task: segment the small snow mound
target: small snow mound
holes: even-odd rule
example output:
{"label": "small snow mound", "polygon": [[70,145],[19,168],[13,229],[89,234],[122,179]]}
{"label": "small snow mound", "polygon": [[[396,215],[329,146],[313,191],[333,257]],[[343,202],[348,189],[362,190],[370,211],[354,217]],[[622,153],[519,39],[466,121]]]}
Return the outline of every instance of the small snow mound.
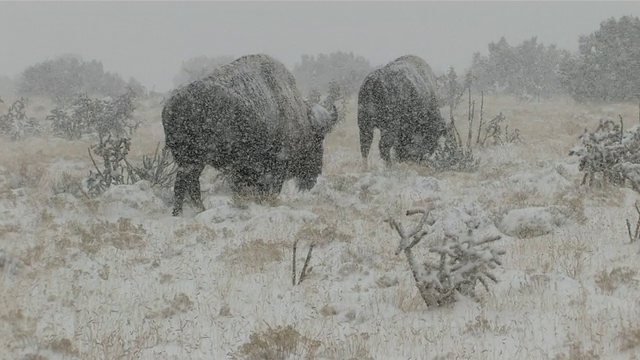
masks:
{"label": "small snow mound", "polygon": [[238,215],[238,211],[234,207],[229,204],[222,204],[206,210],[196,215],[195,219],[199,222],[205,224],[209,224],[213,223],[218,224],[224,222],[228,220],[230,221],[236,219]]}
{"label": "small snow mound", "polygon": [[534,207],[519,209],[509,210],[496,225],[499,231],[507,235],[519,238],[528,238],[540,236],[548,234],[570,222],[570,217],[565,209],[555,206],[549,207]]}
{"label": "small snow mound", "polygon": [[276,207],[263,206],[255,204],[250,208],[250,218],[253,220],[263,219],[270,223],[270,222],[297,223],[308,222],[316,219],[317,215],[309,211],[290,207],[285,205],[281,205]]}
{"label": "small snow mound", "polygon": [[359,180],[354,186],[360,189],[367,189],[368,192],[373,195],[378,195],[384,193],[389,190],[388,180],[386,177],[370,173],[368,173]]}
{"label": "small snow mound", "polygon": [[493,231],[493,222],[490,215],[480,204],[473,202],[468,202],[455,207],[451,207],[445,206],[445,210],[436,210],[432,213],[437,221],[433,227],[434,232],[445,234],[452,234],[465,233],[469,229],[478,230],[482,233],[489,231]]}
{"label": "small snow mound", "polygon": [[309,211],[297,209],[282,205],[274,207],[252,203],[246,209],[242,209],[235,207],[229,203],[221,204],[206,210],[196,215],[197,221],[205,224],[241,221],[250,221],[252,226],[268,226],[279,223],[282,224],[300,224],[312,221],[318,216]]}
{"label": "small snow mound", "polygon": [[132,185],[118,185],[109,187],[102,195],[101,199],[110,205],[110,209],[120,216],[127,215],[135,215],[139,212],[160,211],[166,211],[166,206],[163,200],[153,193],[150,182],[142,180]]}
{"label": "small snow mound", "polygon": [[512,183],[530,187],[536,190],[538,194],[542,195],[551,196],[557,192],[572,186],[572,183],[560,174],[556,168],[552,168],[542,173],[534,174],[529,173],[519,174],[510,177],[509,179]]}
{"label": "small snow mound", "polygon": [[419,177],[414,178],[412,182],[403,190],[402,196],[410,199],[416,202],[430,199],[438,196],[438,192],[440,191],[440,184],[438,180],[432,177]]}

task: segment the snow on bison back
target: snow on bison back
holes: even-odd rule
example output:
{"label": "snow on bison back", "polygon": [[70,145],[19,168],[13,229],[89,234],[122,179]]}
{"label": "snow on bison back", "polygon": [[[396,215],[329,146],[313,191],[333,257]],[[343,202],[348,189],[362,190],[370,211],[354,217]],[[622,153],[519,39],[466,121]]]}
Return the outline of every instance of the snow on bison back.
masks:
{"label": "snow on bison back", "polygon": [[374,129],[379,128],[381,135],[379,145],[380,155],[386,163],[391,163],[390,150],[394,148],[397,161],[420,161],[423,157],[431,155],[437,146],[438,140],[446,132],[446,124],[440,112],[436,97],[436,78],[430,67],[422,58],[411,55],[405,55],[370,73],[362,83],[358,96],[358,122],[362,158],[366,161],[372,144]]}
{"label": "snow on bison back", "polygon": [[206,164],[210,165],[224,173],[229,179],[234,191],[238,191],[246,187],[256,190],[260,195],[279,194],[285,181],[296,178],[298,189],[307,190],[313,188],[322,170],[323,140],[337,120],[337,112],[334,105],[331,112],[305,103],[290,72],[278,61],[266,55],[244,55],[228,65],[217,68],[207,77],[175,90],[163,109],[162,116],[166,145],[170,149],[179,168],[174,187],[174,215],[181,215],[184,198],[187,193],[200,211],[204,210],[200,192],[199,178]]}

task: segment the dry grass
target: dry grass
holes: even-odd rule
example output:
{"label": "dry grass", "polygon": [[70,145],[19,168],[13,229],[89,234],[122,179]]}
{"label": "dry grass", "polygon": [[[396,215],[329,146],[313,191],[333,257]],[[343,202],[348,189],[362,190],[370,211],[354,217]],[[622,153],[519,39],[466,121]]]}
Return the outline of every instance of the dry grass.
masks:
{"label": "dry grass", "polygon": [[[350,101],[348,118],[329,135],[325,143],[325,188],[312,193],[283,195],[273,203],[250,205],[253,199],[233,199],[214,191],[207,197],[213,213],[230,202],[237,216],[203,224],[201,215],[172,219],[169,205],[164,216],[126,209],[95,199],[90,200],[57,190],[85,175],[91,167],[86,150],[92,141],[64,141],[43,136],[13,143],[2,138],[0,193],[0,249],[22,262],[26,267],[10,277],[0,272],[0,358],[154,358],[223,357],[230,353],[239,358],[338,358],[343,359],[412,358],[477,358],[596,359],[634,353],[640,344],[635,301],[638,297],[636,248],[629,244],[624,221],[630,211],[628,190],[580,188],[570,165],[561,163],[585,127],[593,128],[601,117],[623,115],[626,127],[636,123],[637,105],[576,105],[564,99],[540,103],[520,103],[511,99],[487,96],[485,100],[485,120],[503,112],[510,129],[519,128],[526,143],[476,149],[482,165],[476,174],[438,173],[417,165],[397,164],[388,169],[380,161],[375,140],[366,172],[360,158],[354,100]],[[552,205],[566,208],[578,225],[534,238],[501,240],[507,252],[495,292],[483,294],[480,303],[463,302],[438,311],[426,310],[403,259],[392,255],[396,246],[392,233],[380,223],[386,217],[432,200],[408,195],[395,188],[420,177],[436,179],[440,187],[434,196],[444,209],[474,201],[493,216],[507,209]],[[132,139],[132,158],[152,152],[163,137],[157,105],[138,115],[147,120]],[[302,253],[311,242],[318,244],[312,258],[313,274],[299,286],[290,286],[291,243],[299,237]],[[508,181],[513,174],[532,173],[552,168],[571,185],[551,193]],[[466,140],[466,112],[460,108],[456,114],[460,135]],[[288,211],[287,216],[266,220],[257,215]],[[301,212],[313,212],[315,220],[297,218]],[[47,114],[43,109],[30,102],[35,114]],[[394,180],[380,185],[374,182],[379,178]],[[604,295],[611,306],[598,305]],[[61,161],[79,165],[60,166]]]}
{"label": "dry grass", "polygon": [[609,271],[603,270],[596,275],[595,280],[596,285],[606,294],[613,294],[620,286],[624,286],[628,287],[632,285],[634,281],[634,277],[637,275],[638,271],[627,267],[616,267]]}
{"label": "dry grass", "polygon": [[262,272],[266,270],[267,265],[276,262],[282,262],[284,258],[284,253],[288,246],[283,242],[267,242],[262,239],[243,242],[240,246],[232,248],[227,246],[218,257],[218,260],[227,263],[229,268],[238,273],[243,273]]}

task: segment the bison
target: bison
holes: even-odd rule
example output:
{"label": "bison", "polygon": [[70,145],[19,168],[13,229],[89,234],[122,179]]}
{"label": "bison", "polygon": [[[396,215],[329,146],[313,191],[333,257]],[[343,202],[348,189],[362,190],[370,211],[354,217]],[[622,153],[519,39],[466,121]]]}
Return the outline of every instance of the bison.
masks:
{"label": "bison", "polygon": [[260,195],[279,194],[286,179],[296,179],[298,190],[309,190],[315,186],[317,178],[322,172],[324,139],[337,121],[337,111],[334,105],[331,112],[318,105],[312,105],[304,102],[293,77],[283,64],[265,54],[242,56],[231,63],[217,68],[208,76],[177,89],[167,101],[162,112],[166,146],[170,149],[178,166],[174,188],[174,204],[173,215],[181,215],[184,198],[187,193],[199,211],[204,211],[200,190],[199,178],[206,164],[219,170],[226,176],[235,192],[245,188],[252,188]]}
{"label": "bison", "polygon": [[361,155],[366,164],[372,142],[374,129],[379,128],[381,135],[379,145],[380,155],[388,165],[391,161],[390,149],[394,147],[395,157],[399,162],[412,161],[417,162],[432,154],[436,148],[440,137],[446,133],[446,123],[441,115],[436,97],[436,77],[427,63],[417,56],[405,55],[368,74],[358,92],[358,120]]}

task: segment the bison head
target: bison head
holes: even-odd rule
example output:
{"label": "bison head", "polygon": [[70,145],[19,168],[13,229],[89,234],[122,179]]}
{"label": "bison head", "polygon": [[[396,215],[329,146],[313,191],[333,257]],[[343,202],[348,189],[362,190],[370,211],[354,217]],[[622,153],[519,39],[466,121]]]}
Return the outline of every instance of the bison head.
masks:
{"label": "bison head", "polygon": [[308,115],[311,125],[311,136],[302,144],[294,162],[292,171],[293,176],[296,180],[298,189],[302,191],[306,191],[310,190],[315,186],[318,176],[322,173],[323,161],[323,143],[326,136],[333,128],[338,120],[338,112],[336,106],[332,105],[330,111],[318,104],[308,106]]}
{"label": "bison head", "polygon": [[437,148],[440,138],[448,133],[448,127],[444,119],[437,108],[429,111],[416,123],[401,123],[398,142],[396,145],[396,155],[399,161],[408,161],[419,162],[424,158],[430,156]]}

